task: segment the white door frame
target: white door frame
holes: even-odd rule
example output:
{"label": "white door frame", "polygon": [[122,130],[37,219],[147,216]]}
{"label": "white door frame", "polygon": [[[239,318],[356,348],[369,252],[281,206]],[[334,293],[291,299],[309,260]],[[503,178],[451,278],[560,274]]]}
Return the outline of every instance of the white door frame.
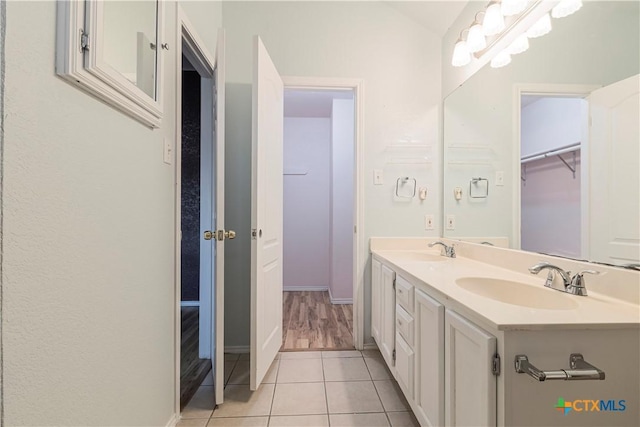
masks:
{"label": "white door frame", "polygon": [[[177,9],[177,18],[175,47],[176,55],[175,59],[176,97],[175,111],[176,115],[175,136],[174,146],[175,152],[174,160],[175,182],[175,221],[174,238],[175,266],[174,289],[175,294],[174,331],[174,352],[175,364],[174,368],[175,388],[174,411],[179,420],[180,408],[180,371],[181,349],[181,200],[181,152],[182,134],[181,130],[182,118],[181,112],[182,96],[182,56],[184,52],[194,67],[200,74],[202,78],[214,79],[214,59],[207,51],[203,42],[196,32],[195,27],[188,19],[182,8],[178,4]],[[189,50],[183,52],[183,42],[187,45]],[[199,308],[203,310],[203,304]],[[209,294],[211,298],[211,289]]]}
{"label": "white door frame", "polygon": [[[512,139],[514,143],[512,159],[512,183],[513,199],[512,210],[513,214],[512,221],[512,239],[511,248],[516,249],[521,248],[521,138],[521,95],[531,95],[551,97],[576,97],[585,98],[594,90],[600,88],[600,85],[535,83],[531,84],[514,84],[512,103]],[[585,254],[585,243],[588,239],[589,209],[589,178],[587,168],[581,168],[581,217],[582,253]],[[583,131],[583,138],[581,150],[581,164],[588,164],[588,130],[586,127]]]}
{"label": "white door frame", "polygon": [[364,95],[364,82],[360,79],[286,76],[282,76],[285,89],[342,90],[352,90],[354,94],[355,113],[354,122],[354,140],[355,144],[354,167],[354,225],[353,246],[354,250],[353,259],[353,310],[354,316],[353,329],[354,345],[357,350],[364,350],[364,273],[366,268],[367,258],[366,245],[364,233],[364,193],[363,189],[364,179],[364,149],[363,134],[364,124],[363,117]]}

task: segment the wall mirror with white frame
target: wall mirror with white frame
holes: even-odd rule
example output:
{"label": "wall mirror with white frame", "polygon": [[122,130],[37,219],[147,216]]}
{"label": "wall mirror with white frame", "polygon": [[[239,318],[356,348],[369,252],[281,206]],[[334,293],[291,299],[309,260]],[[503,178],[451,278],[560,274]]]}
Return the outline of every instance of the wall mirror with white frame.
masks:
{"label": "wall mirror with white frame", "polygon": [[162,39],[162,16],[163,2],[156,0],[119,1],[115,0],[71,0],[58,2],[57,19],[56,71],[59,76],[150,127],[159,127],[162,116],[160,89],[161,51],[169,47]]}
{"label": "wall mirror with white frame", "polygon": [[[513,56],[510,64],[497,69],[486,65],[444,99],[443,236],[456,239],[501,237],[513,248],[618,265],[640,263],[640,139],[639,87],[640,59],[640,3],[621,1],[588,1],[574,14],[552,21],[552,31],[541,37],[529,39],[529,50]],[[478,178],[487,178],[489,188],[475,188]]]}

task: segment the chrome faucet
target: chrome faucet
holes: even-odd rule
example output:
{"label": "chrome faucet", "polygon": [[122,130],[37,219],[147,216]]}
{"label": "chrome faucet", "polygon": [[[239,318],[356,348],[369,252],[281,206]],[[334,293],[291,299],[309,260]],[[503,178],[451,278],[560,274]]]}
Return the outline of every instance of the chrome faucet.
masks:
{"label": "chrome faucet", "polygon": [[436,245],[442,245],[445,251],[445,256],[451,258],[456,258],[456,254],[455,249],[453,244],[449,246],[442,242],[439,241],[428,244],[428,247],[433,247]]}
{"label": "chrome faucet", "polygon": [[[561,268],[546,262],[541,262],[529,268],[529,270],[532,274],[536,274],[545,269],[549,270],[545,284],[545,286],[559,291],[581,296],[587,296],[587,290],[583,276],[585,273],[597,275],[601,273],[593,270],[586,270],[578,272],[572,277],[570,271],[566,271]],[[553,285],[557,273],[561,277],[563,284],[563,288],[559,289]]]}

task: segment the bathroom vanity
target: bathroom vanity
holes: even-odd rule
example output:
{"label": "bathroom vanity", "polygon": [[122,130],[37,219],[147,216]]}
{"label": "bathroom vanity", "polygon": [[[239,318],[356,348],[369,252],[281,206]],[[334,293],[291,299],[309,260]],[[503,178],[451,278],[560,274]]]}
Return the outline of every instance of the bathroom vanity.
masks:
{"label": "bathroom vanity", "polygon": [[[502,248],[445,239],[444,243],[455,246],[457,255],[454,259],[440,254],[441,248],[428,248],[429,239],[372,238],[370,244],[372,255],[371,334],[422,426],[520,426],[638,426],[640,419],[640,285],[638,272]],[[575,272],[590,269],[604,274],[585,277],[588,296],[572,295],[544,287],[546,273],[531,275],[527,268],[543,260]]]}

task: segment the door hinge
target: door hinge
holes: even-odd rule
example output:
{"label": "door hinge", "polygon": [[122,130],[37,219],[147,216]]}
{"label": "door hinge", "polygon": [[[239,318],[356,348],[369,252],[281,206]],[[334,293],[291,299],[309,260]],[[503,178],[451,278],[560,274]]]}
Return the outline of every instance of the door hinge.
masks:
{"label": "door hinge", "polygon": [[80,29],[80,51],[83,52],[89,49],[89,35],[82,29]]}
{"label": "door hinge", "polygon": [[496,353],[493,357],[492,362],[492,373],[495,377],[500,375],[500,358],[499,354]]}
{"label": "door hinge", "polygon": [[392,352],[392,358],[394,365],[396,361],[396,351],[395,348]]}

